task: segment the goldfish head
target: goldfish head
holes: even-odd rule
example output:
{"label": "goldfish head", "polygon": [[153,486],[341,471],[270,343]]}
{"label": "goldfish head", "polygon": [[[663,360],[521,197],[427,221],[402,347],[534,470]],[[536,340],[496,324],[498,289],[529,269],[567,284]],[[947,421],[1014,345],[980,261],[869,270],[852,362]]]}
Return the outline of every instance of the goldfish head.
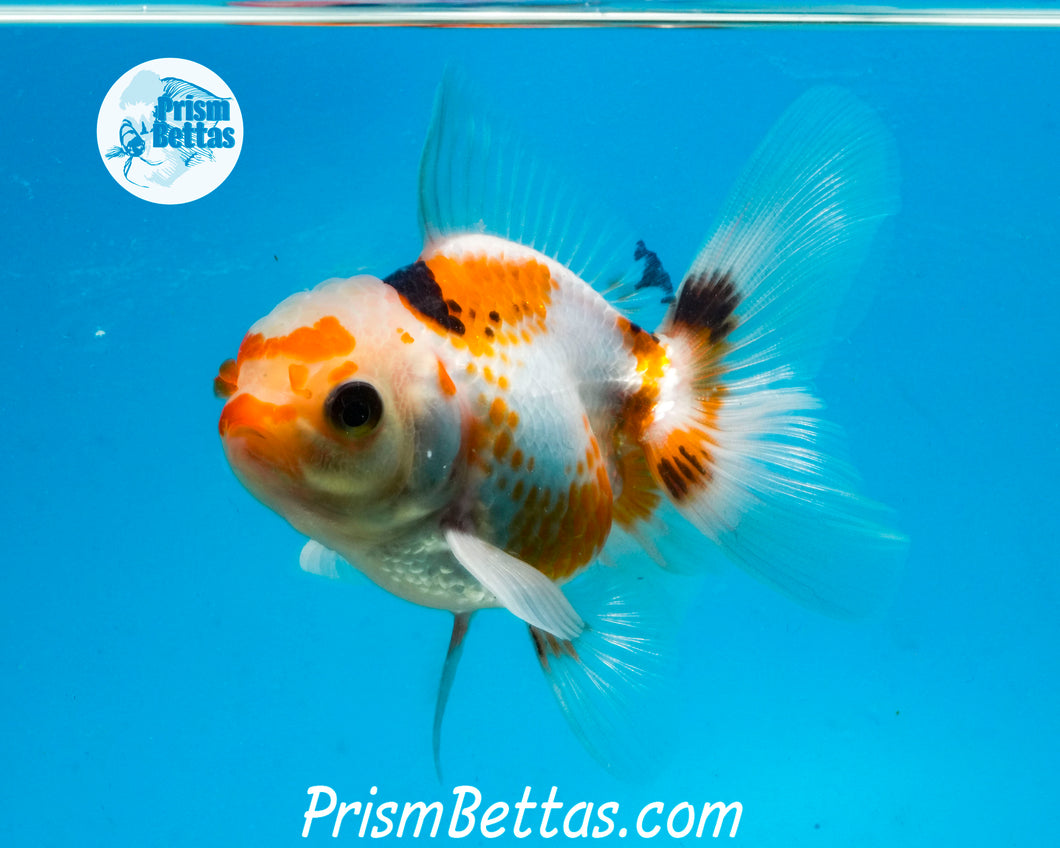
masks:
{"label": "goldfish head", "polygon": [[386,540],[443,509],[452,495],[462,442],[462,414],[456,390],[428,337],[434,334],[420,322],[391,287],[371,276],[324,282],[314,290],[290,296],[250,329],[235,360],[223,362],[214,391],[227,400],[218,425],[224,449],[234,473],[254,496],[287,519],[298,530],[343,553]]}

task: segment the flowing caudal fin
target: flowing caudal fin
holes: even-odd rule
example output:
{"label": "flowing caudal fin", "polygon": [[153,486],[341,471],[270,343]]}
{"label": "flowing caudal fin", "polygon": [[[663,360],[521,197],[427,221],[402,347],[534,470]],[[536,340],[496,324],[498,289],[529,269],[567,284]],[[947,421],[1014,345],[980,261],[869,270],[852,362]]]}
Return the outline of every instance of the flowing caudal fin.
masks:
{"label": "flowing caudal fin", "polygon": [[530,632],[541,667],[574,734],[596,760],[618,777],[643,779],[661,767],[667,751],[672,751],[675,722],[668,719],[678,700],[669,696],[672,633],[680,622],[662,593],[652,582],[662,572],[642,573],[623,566],[607,567],[598,564],[564,588],[585,619],[586,629],[573,640],[564,640],[531,625]]}
{"label": "flowing caudal fin", "polygon": [[842,433],[818,418],[819,403],[808,387],[833,327],[840,301],[880,222],[897,209],[897,171],[892,139],[876,115],[853,96],[836,88],[809,91],[783,116],[756,153],[724,209],[718,230],[693,263],[659,332],[665,352],[659,365],[658,396],[642,439],[653,477],[681,512],[747,571],[803,604],[836,616],[858,616],[877,608],[894,587],[906,545],[886,509],[857,494],[858,478],[841,458]]}

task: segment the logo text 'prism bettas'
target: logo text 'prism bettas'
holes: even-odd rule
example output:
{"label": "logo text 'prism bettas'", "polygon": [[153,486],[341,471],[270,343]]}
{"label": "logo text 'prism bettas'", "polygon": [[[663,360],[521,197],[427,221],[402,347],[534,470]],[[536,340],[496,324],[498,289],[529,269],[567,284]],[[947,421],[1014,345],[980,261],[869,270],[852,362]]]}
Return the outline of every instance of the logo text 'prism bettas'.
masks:
{"label": "logo text 'prism bettas'", "polygon": [[[235,127],[220,128],[217,124],[231,121],[229,102],[223,99],[203,100],[188,97],[183,100],[174,100],[167,96],[160,96],[157,103],[153,131],[153,141],[156,148],[174,147],[221,148],[233,148],[235,144]],[[167,123],[171,114],[174,121],[183,121],[183,126],[174,126]]]}
{"label": "logo text 'prism bettas'", "polygon": [[150,60],[128,70],[111,87],[101,105],[97,121],[97,145],[105,168],[120,187],[142,200],[162,204],[182,204],[199,199],[220,186],[235,167],[243,144],[242,114],[234,93],[214,71],[190,60],[170,57]]}

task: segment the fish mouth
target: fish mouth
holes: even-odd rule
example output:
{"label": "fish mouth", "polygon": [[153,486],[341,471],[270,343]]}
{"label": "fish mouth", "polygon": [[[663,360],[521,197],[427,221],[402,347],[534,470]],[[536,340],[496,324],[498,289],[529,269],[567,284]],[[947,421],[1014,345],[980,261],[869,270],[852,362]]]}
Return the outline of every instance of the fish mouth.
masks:
{"label": "fish mouth", "polygon": [[266,434],[252,426],[245,424],[229,425],[221,434],[224,439],[247,439],[264,441],[267,439]]}
{"label": "fish mouth", "polygon": [[248,425],[233,425],[222,437],[223,447],[230,464],[235,470],[253,474],[256,477],[295,480],[302,478],[301,465],[297,450],[284,440],[271,433],[266,433]]}
{"label": "fish mouth", "polygon": [[291,438],[291,428],[298,416],[292,406],[266,403],[248,394],[242,394],[232,398],[225,406],[219,422],[219,433],[230,461],[234,466],[248,458],[256,464],[297,476],[299,467],[297,445]]}
{"label": "fish mouth", "polygon": [[226,438],[246,430],[250,431],[261,437],[280,426],[293,422],[297,416],[296,411],[292,405],[280,405],[264,402],[249,394],[239,394],[226,403],[219,421],[219,432],[222,438]]}

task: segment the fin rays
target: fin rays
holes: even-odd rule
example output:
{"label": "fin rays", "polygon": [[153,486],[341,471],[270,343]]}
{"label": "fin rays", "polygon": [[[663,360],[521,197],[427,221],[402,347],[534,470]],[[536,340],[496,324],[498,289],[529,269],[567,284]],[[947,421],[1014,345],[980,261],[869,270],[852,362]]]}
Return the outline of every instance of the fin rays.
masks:
{"label": "fin rays", "polygon": [[432,729],[432,749],[434,766],[439,782],[443,781],[440,753],[442,725],[449,697],[463,649],[464,640],[469,628],[471,613],[455,613],[453,628],[439,683]]}
{"label": "fin rays", "polygon": [[419,185],[419,219],[425,245],[445,237],[465,233],[483,233],[499,236],[535,249],[564,265],[628,311],[669,299],[669,276],[645,272],[647,255],[658,260],[651,251],[638,256],[638,238],[571,188],[571,183],[538,159],[509,124],[483,111],[482,97],[451,69],[440,87],[430,128],[421,159]]}
{"label": "fin rays", "polygon": [[883,218],[897,210],[897,171],[892,139],[875,114],[844,90],[822,87],[803,96],[783,116],[758,149],[725,206],[716,232],[695,260],[660,331],[691,375],[681,395],[665,399],[681,411],[668,431],[649,433],[646,449],[656,475],[683,514],[746,570],[798,602],[835,616],[859,616],[878,608],[895,587],[906,540],[892,528],[890,511],[857,494],[858,476],[842,459],[842,432],[816,417],[821,404],[807,387],[828,341],[843,294]]}

